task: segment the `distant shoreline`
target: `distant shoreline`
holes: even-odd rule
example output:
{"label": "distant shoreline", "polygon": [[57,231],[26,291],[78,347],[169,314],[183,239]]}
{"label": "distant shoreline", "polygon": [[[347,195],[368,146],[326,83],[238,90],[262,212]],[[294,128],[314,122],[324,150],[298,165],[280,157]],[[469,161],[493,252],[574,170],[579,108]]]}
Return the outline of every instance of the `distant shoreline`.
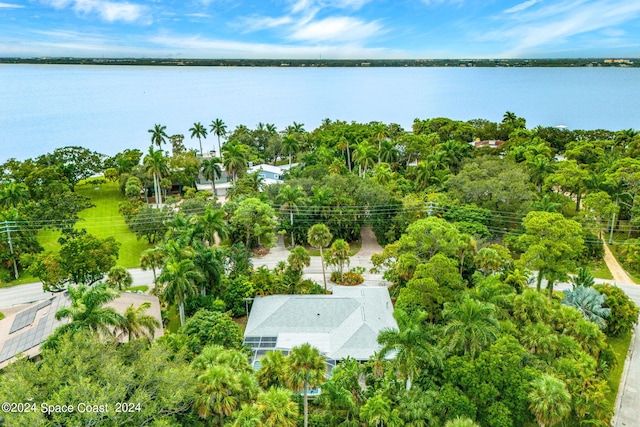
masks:
{"label": "distant shoreline", "polygon": [[56,58],[42,57],[40,58],[0,58],[0,64],[40,64],[63,65],[106,65],[149,66],[236,67],[381,67],[522,67],[613,67],[617,68],[632,67],[640,67],[640,58],[577,58],[555,59],[374,59],[370,60],[352,59],[345,60],[331,59],[183,59],[149,58]]}

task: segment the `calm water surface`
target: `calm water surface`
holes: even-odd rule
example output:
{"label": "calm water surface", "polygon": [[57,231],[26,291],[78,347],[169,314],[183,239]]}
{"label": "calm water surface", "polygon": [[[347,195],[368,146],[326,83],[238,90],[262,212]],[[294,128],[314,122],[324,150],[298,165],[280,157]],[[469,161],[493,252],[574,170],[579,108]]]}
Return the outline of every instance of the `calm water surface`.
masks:
{"label": "calm water surface", "polygon": [[[21,159],[39,155],[64,145],[80,145],[111,155],[127,148],[146,149],[151,141],[148,131],[156,123],[166,125],[168,134],[183,133],[188,147],[198,147],[197,140],[190,140],[188,129],[198,120],[207,126],[215,118],[223,119],[231,131],[238,123],[254,128],[258,122],[273,123],[281,130],[295,120],[311,131],[325,118],[362,122],[377,121],[398,123],[409,130],[414,118],[447,117],[460,120],[478,118],[499,121],[507,110],[526,118],[528,127],[564,125],[572,129],[640,129],[640,69],[607,68],[231,68],[19,65],[0,65],[0,161],[13,157]],[[203,144],[206,150],[214,147],[216,137],[209,137]]]}

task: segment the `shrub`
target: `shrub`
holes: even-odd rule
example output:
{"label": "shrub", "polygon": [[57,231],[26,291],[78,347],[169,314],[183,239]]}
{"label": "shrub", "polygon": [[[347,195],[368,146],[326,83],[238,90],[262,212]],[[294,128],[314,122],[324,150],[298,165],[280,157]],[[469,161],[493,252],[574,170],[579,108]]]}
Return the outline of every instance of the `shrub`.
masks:
{"label": "shrub", "polygon": [[597,285],[593,287],[606,297],[604,307],[611,308],[611,313],[607,321],[606,327],[604,331],[607,336],[619,336],[629,331],[638,320],[639,310],[635,303],[619,287],[607,284]]}

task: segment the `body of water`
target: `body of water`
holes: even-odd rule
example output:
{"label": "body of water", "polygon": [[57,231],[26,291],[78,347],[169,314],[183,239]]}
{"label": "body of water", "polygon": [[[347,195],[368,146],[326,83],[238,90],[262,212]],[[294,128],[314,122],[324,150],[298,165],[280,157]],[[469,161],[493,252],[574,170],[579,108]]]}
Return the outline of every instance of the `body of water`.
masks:
{"label": "body of water", "polygon": [[[199,147],[196,139],[191,140],[189,129],[198,120],[208,127],[212,119],[221,118],[232,131],[239,123],[254,128],[259,122],[276,124],[279,131],[294,121],[304,124],[307,131],[316,128],[324,118],[347,121],[397,123],[409,130],[415,118],[446,117],[459,120],[479,118],[500,122],[505,111],[511,111],[527,119],[527,127],[564,125],[572,129],[640,129],[640,69],[603,68],[259,68],[0,65],[0,162],[12,157],[20,159],[36,156],[65,145],[78,145],[111,155],[128,148],[146,150],[150,143],[149,129],[157,123],[167,126],[167,134],[183,133],[187,147]],[[203,142],[205,149],[213,149],[218,142],[211,136]]]}

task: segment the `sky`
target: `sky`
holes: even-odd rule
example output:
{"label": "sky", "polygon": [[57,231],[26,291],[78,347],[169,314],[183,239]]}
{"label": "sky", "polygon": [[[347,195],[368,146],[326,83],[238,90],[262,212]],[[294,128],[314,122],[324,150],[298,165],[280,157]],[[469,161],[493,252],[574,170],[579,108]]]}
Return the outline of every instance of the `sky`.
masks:
{"label": "sky", "polygon": [[523,1],[481,0],[268,0],[252,1],[230,0],[0,0],[0,57],[96,57],[215,58],[327,59],[444,58],[513,58],[640,57],[640,0],[527,0]]}

